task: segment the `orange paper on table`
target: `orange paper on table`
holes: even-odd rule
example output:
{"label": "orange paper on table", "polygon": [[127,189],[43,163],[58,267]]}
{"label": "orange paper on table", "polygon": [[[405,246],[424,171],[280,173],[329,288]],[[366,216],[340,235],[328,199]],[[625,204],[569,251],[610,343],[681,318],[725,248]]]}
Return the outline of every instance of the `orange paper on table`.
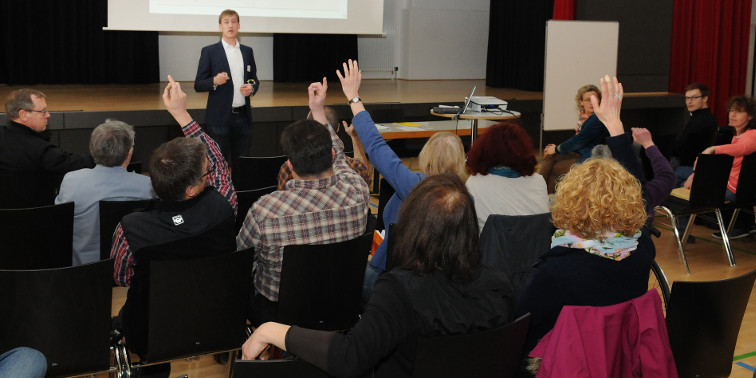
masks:
{"label": "orange paper on table", "polygon": [[374,232],[371,249],[371,256],[373,255],[383,241],[383,238],[380,233],[376,230]]}

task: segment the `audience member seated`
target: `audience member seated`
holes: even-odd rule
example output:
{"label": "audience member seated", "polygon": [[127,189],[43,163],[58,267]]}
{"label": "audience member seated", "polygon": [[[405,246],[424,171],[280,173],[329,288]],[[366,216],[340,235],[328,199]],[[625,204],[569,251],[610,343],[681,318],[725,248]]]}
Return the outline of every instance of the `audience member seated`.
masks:
{"label": "audience member seated", "polygon": [[[367,166],[368,160],[365,154],[364,149],[355,131],[353,126],[343,122],[346,132],[351,138],[354,151],[354,159],[346,155],[346,163],[364,179],[369,188],[372,183],[372,176],[370,171]],[[281,167],[278,176],[278,190],[283,190],[286,183],[293,178],[292,173],[288,166],[285,162]],[[325,110],[326,118],[329,124],[339,132],[339,118],[337,113],[331,106],[325,106]],[[308,112],[307,120],[314,120],[311,112]]]}
{"label": "audience member seated", "polygon": [[314,120],[301,120],[288,125],[281,137],[282,148],[289,159],[286,164],[291,171],[294,179],[287,182],[284,188],[262,197],[254,203],[247,214],[236,240],[238,249],[255,248],[254,274],[249,317],[251,322],[256,325],[276,318],[283,250],[286,245],[321,244],[333,243],[353,239],[365,231],[369,201],[369,190],[365,181],[346,162],[342,142],[325,116],[324,103],[326,97],[327,83],[325,77],[322,83],[312,83],[308,89],[310,107]]}
{"label": "audience member seated", "polygon": [[[525,350],[530,351],[553,326],[564,305],[604,306],[619,303],[642,295],[647,291],[650,267],[655,255],[655,248],[648,232],[644,227],[647,217],[639,181],[614,159],[594,158],[573,167],[557,185],[556,202],[552,209],[553,222],[557,229],[552,240],[552,249],[542,256],[529,283],[525,287],[518,303],[518,314],[532,313],[532,318]],[[594,103],[596,113],[610,130],[622,130],[619,112],[622,89],[615,79],[610,84],[608,76],[600,82],[605,95],[601,104]]]}
{"label": "audience member seated", "polygon": [[[730,99],[728,104],[729,116],[729,125],[733,127],[736,133],[730,144],[709,147],[703,150],[702,154],[727,154],[734,157],[726,192],[724,197],[728,201],[735,201],[738,181],[744,155],[749,155],[756,152],[756,122],[754,118],[756,114],[756,103],[752,98],[745,96],[738,96]],[[748,236],[751,232],[755,232],[753,215],[748,212],[740,212],[733,230],[728,236],[731,240]],[[687,188],[691,187],[695,171],[694,170],[683,185]],[[719,239],[723,238],[719,231],[711,235]],[[728,212],[727,216],[723,215],[723,219],[728,222],[732,213]]]}
{"label": "audience member seated", "polygon": [[388,225],[397,222],[398,211],[403,201],[414,187],[427,176],[443,173],[457,174],[463,181],[466,179],[464,146],[458,136],[448,132],[435,133],[425,144],[418,157],[420,172],[415,172],[406,167],[392,149],[387,145],[364,106],[358,92],[361,81],[361,72],[356,61],[351,60],[343,65],[344,75],[337,71],[345,95],[350,105],[354,117],[352,121],[357,132],[373,165],[396,191],[387,203],[383,212],[383,221],[387,228],[383,240],[366,267],[363,300],[368,301],[374,284],[379,275],[385,270],[389,235]]}
{"label": "audience member seated", "polygon": [[[601,91],[593,85],[585,85],[579,89],[576,98],[577,106],[580,113],[576,135],[559,145],[549,144],[544,148],[544,158],[541,165],[540,173],[546,181],[549,195],[554,193],[556,180],[565,173],[569,166],[575,163],[580,163],[591,157],[591,152],[594,146],[602,143],[607,134],[603,124],[596,116],[590,98],[595,95],[601,101]],[[588,116],[585,120],[581,122],[583,116]],[[563,161],[567,163],[556,164]]]}
{"label": "audience member seated", "polygon": [[45,356],[40,352],[34,349],[25,347],[18,347],[4,353],[0,357],[0,377],[36,378],[44,378],[47,368],[47,362]]}
{"label": "audience member seated", "polygon": [[478,229],[473,200],[457,175],[439,174],[421,181],[403,203],[395,233],[398,267],[382,275],[376,283],[374,292],[360,321],[346,334],[317,331],[272,322],[261,325],[242,347],[243,359],[255,359],[270,344],[287,351],[335,376],[357,376],[375,368],[373,377],[411,377],[413,370],[417,337],[474,333],[504,325],[512,321],[514,312],[513,289],[505,276],[479,264]]}
{"label": "audience member seated", "polygon": [[89,149],[97,165],[93,169],[87,168],[70,172],[64,176],[59,193],[55,200],[56,204],[74,201],[73,265],[79,265],[98,261],[100,257],[99,204],[101,200],[120,201],[152,199],[154,195],[149,177],[129,172],[126,169],[132,158],[135,134],[133,126],[117,120],[108,120],[94,129],[90,139]]}
{"label": "audience member seated", "polygon": [[690,114],[690,118],[683,130],[676,140],[672,150],[670,162],[677,177],[676,187],[680,187],[693,171],[694,162],[698,155],[706,148],[711,145],[718,130],[717,120],[708,107],[708,98],[709,90],[706,85],[699,83],[691,83],[685,90],[685,102],[687,110]]}
{"label": "audience member seated", "polygon": [[513,122],[501,122],[490,127],[475,142],[468,153],[466,165],[467,170],[471,175],[466,182],[466,187],[474,198],[479,227],[481,232],[489,215],[493,214],[512,215],[527,215],[549,213],[549,200],[546,188],[546,183],[541,175],[535,172],[536,159],[531,138],[527,134],[520,126]]}
{"label": "audience member seated", "polygon": [[0,202],[0,207],[13,208],[34,207],[52,205],[63,175],[70,171],[94,167],[94,162],[91,157],[83,156],[64,151],[43,138],[40,134],[45,131],[50,117],[44,94],[36,90],[23,88],[13,91],[7,98],[5,110],[9,125],[0,127],[0,179],[4,182]]}
{"label": "audience member seated", "polygon": [[[114,278],[119,286],[129,286],[126,302],[114,324],[116,328],[123,330],[127,345],[131,351],[140,354],[146,350],[149,261],[155,259],[188,259],[236,251],[235,232],[236,193],[231,183],[227,164],[223,157],[217,144],[203,131],[186,110],[186,95],[169,74],[169,83],[163,92],[163,104],[181,127],[185,137],[176,138],[159,146],[153,153],[150,164],[150,170],[153,188],[159,199],[144,211],[132,213],[124,217],[116,229],[111,254],[115,259]],[[165,368],[169,371],[170,366],[158,365],[154,370]]]}

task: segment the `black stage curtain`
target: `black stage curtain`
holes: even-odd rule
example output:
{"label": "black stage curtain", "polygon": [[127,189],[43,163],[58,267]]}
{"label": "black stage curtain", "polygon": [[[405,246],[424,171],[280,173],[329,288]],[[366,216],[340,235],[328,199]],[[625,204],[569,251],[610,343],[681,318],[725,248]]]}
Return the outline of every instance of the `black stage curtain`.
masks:
{"label": "black stage curtain", "polygon": [[329,81],[337,81],[336,70],[342,68],[342,63],[350,59],[358,59],[357,35],[287,34],[274,34],[273,46],[274,50],[273,62],[274,66],[274,82],[308,82],[321,81],[325,75]]}
{"label": "black stage curtain", "polygon": [[552,18],[554,4],[554,0],[490,0],[490,18],[486,76],[486,85],[490,87],[502,87],[538,91],[543,91],[545,36],[545,29],[546,21]]}
{"label": "black stage curtain", "polygon": [[107,0],[97,0],[57,1],[53,0],[0,1],[0,35],[2,54],[0,61],[0,83],[13,85],[54,84],[116,84],[153,83],[159,80],[158,32],[104,31],[107,21]]}

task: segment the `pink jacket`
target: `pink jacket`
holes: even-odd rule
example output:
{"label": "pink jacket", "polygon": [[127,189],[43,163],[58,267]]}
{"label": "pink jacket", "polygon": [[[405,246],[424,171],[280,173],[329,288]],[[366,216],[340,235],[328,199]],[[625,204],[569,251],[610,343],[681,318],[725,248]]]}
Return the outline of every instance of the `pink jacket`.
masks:
{"label": "pink jacket", "polygon": [[547,334],[531,352],[529,356],[543,358],[536,377],[666,377],[678,377],[669,342],[659,294],[654,288],[637,298],[619,304],[601,307],[583,306],[564,306],[553,329]]}
{"label": "pink jacket", "polygon": [[735,157],[734,159],[727,188],[735,194],[742,164],[743,157],[752,153],[756,152],[756,129],[748,129],[739,137],[733,137],[731,144],[715,146],[715,154],[727,154]]}

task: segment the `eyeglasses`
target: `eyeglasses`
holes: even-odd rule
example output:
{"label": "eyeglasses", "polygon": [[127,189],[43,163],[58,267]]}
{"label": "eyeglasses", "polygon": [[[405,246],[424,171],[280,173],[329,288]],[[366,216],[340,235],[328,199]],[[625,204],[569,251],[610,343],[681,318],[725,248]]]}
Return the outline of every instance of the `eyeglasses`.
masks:
{"label": "eyeglasses", "polygon": [[200,180],[214,172],[214,168],[213,165],[209,165],[208,168],[207,172],[203,174],[200,178]]}
{"label": "eyeglasses", "polygon": [[704,97],[702,96],[693,96],[691,97],[685,97],[685,101],[687,102],[690,101],[694,101],[698,99]]}
{"label": "eyeglasses", "polygon": [[26,109],[27,111],[32,112],[44,114],[48,113],[48,109],[46,107],[45,109],[39,110],[30,109]]}

